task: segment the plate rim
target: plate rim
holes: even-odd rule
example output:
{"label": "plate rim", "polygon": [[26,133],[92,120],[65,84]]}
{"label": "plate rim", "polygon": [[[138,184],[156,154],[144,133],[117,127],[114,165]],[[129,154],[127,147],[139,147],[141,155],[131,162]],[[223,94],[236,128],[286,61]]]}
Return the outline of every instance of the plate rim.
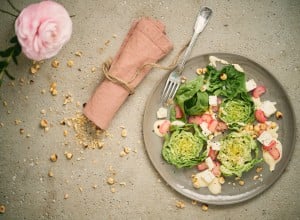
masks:
{"label": "plate rim", "polygon": [[[244,202],[250,200],[269,189],[272,185],[276,183],[279,178],[281,177],[288,165],[291,160],[294,153],[296,140],[296,129],[295,114],[293,106],[290,100],[290,97],[278,79],[271,72],[258,62],[251,59],[246,56],[239,54],[235,53],[221,52],[210,52],[196,55],[187,60],[187,65],[192,60],[197,59],[197,57],[214,56],[218,57],[227,56],[240,57],[248,61],[262,69],[265,72],[277,83],[286,98],[286,102],[288,103],[290,112],[291,112],[291,116],[293,123],[292,125],[294,129],[293,133],[293,137],[291,141],[290,151],[287,156],[287,160],[283,161],[283,165],[280,168],[279,173],[273,180],[270,184],[264,184],[258,187],[260,189],[254,188],[256,189],[255,193],[249,196],[240,199],[227,201],[225,200],[221,200],[218,202],[213,202],[205,200],[200,201],[197,196],[193,196],[189,193],[183,191],[184,189],[180,189],[172,182],[167,181],[163,173],[159,170],[157,166],[154,162],[154,160],[148,150],[145,136],[145,122],[147,114],[147,106],[149,106],[152,96],[152,95],[149,96],[146,101],[142,123],[143,123],[142,128],[143,139],[146,152],[149,159],[152,165],[156,171],[171,188],[181,195],[185,196],[185,197],[190,199],[194,199],[200,202],[213,205],[230,205]],[[168,76],[171,71],[168,71],[165,75],[158,80],[151,91],[150,94],[153,94],[154,92],[161,83],[166,80]],[[211,194],[212,197],[216,198],[219,196]],[[205,195],[206,197],[209,195]],[[224,197],[224,195],[221,196]]]}

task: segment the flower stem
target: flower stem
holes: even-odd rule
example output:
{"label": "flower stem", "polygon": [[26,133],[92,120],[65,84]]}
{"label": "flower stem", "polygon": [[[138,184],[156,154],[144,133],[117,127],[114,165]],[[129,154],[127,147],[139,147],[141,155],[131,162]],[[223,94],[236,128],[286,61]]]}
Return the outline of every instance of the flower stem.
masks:
{"label": "flower stem", "polygon": [[19,15],[20,11],[20,10],[15,7],[11,2],[12,1],[8,0],[7,1],[13,9],[17,12],[18,12]]}
{"label": "flower stem", "polygon": [[14,14],[9,12],[2,9],[0,9],[0,12],[8,14],[16,18],[17,18],[17,15]]}

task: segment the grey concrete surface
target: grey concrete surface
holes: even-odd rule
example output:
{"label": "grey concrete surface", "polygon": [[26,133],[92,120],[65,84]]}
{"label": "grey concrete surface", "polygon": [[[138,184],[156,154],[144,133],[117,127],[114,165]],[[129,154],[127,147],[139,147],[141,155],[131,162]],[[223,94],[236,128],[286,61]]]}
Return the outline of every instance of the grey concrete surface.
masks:
{"label": "grey concrete surface", "polygon": [[[60,0],[72,16],[74,28],[72,39],[55,58],[61,62],[58,69],[51,68],[51,59],[42,64],[40,70],[34,76],[28,72],[32,62],[21,55],[18,66],[11,64],[9,70],[17,79],[12,83],[7,77],[0,90],[1,105],[0,110],[0,203],[6,206],[5,214],[0,214],[0,219],[174,219],[300,219],[300,172],[299,129],[296,132],[297,136],[294,154],[287,168],[279,180],[269,189],[255,198],[240,204],[224,206],[209,205],[208,211],[201,211],[201,204],[193,205],[190,199],[184,197],[171,189],[158,174],[152,165],[144,148],[142,132],[142,121],[146,100],[155,84],[163,77],[163,72],[154,69],[141,84],[134,95],[129,98],[115,117],[108,131],[110,136],[104,138],[104,147],[100,149],[84,149],[79,143],[72,128],[59,124],[63,119],[75,117],[76,113],[81,111],[81,106],[89,97],[101,78],[100,66],[107,58],[114,55],[120,46],[133,20],[142,16],[151,16],[165,22],[167,34],[175,45],[175,50],[160,63],[167,64],[191,35],[195,17],[200,6],[205,5],[213,8],[214,14],[209,25],[196,44],[192,55],[213,52],[227,52],[240,54],[255,60],[271,72],[282,84],[290,98],[296,115],[296,123],[299,128],[300,96],[299,88],[300,80],[300,1],[296,0],[249,0],[230,0],[226,1],[200,0],[175,1],[169,0],[134,1],[134,0],[111,1],[92,0]],[[0,49],[8,47],[8,39],[14,34],[12,17],[0,13]],[[20,9],[35,1],[29,0],[14,0],[15,5]],[[52,96],[49,92],[49,86],[53,81],[57,82],[58,96]],[[44,117],[50,124],[50,129],[46,133],[38,124]],[[124,157],[118,156],[125,146],[130,147],[132,151]],[[55,164],[48,159],[53,152],[59,156]],[[129,131],[126,138],[121,137],[121,125]],[[186,208],[180,209],[176,207],[176,201],[183,201]],[[8,2],[2,0],[0,8],[9,10]],[[73,153],[73,159],[67,160],[64,155],[65,151]],[[107,184],[107,177],[113,177],[117,182],[112,185]],[[71,59],[75,62],[72,68],[67,67],[66,62]],[[72,103],[63,104],[67,95],[73,99]],[[75,51],[82,51],[82,57],[75,57]],[[91,71],[91,67],[96,67],[96,73]],[[63,131],[68,130],[68,135],[64,136]],[[53,177],[48,176],[49,171],[53,172]],[[25,130],[23,134],[19,134],[21,129]],[[69,198],[64,198],[67,193]]]}

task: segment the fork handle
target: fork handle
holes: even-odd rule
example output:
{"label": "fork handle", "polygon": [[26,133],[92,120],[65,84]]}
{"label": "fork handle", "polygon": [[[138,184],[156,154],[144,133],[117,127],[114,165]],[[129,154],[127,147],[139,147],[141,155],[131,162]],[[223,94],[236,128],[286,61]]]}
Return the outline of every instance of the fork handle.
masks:
{"label": "fork handle", "polygon": [[183,56],[182,60],[178,65],[178,71],[180,75],[183,72],[184,66],[191,53],[192,49],[193,48],[196,41],[201,32],[202,32],[207,24],[210,17],[212,13],[212,11],[210,8],[206,7],[202,7],[199,12],[194,27],[194,31],[192,37],[186,50]]}

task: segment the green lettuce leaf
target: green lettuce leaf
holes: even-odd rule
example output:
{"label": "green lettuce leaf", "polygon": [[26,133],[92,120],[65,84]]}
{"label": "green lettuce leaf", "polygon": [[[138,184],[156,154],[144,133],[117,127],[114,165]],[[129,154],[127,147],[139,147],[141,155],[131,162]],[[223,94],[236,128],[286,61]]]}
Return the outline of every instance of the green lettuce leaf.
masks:
{"label": "green lettuce leaf", "polygon": [[[229,64],[231,65],[227,65],[220,70],[218,70],[214,67],[209,65],[207,67],[207,73],[205,74],[205,78],[207,89],[208,92],[218,96],[223,96],[228,98],[232,98],[236,97],[239,93],[243,93],[247,92],[246,90],[245,83],[246,81],[245,74],[235,69],[233,65]],[[222,74],[226,74],[227,79],[222,81],[221,76]]]}
{"label": "green lettuce leaf", "polygon": [[221,141],[221,148],[217,157],[221,164],[220,168],[221,172],[224,176],[231,176],[235,175],[241,177],[243,173],[248,171],[254,167],[258,163],[264,159],[258,157],[258,152],[259,152],[257,144],[250,134],[244,132],[242,133],[232,132]]}
{"label": "green lettuce leaf", "polygon": [[236,97],[232,99],[227,99],[223,100],[220,106],[219,113],[219,118],[226,123],[229,128],[233,130],[237,130],[241,127],[253,122],[255,119],[254,113],[255,107],[253,102],[250,96],[246,93],[241,93]]}
{"label": "green lettuce leaf", "polygon": [[204,150],[205,138],[199,129],[196,125],[187,124],[186,126],[180,127],[175,128],[171,135],[166,135],[162,150],[162,155],[165,160],[169,163],[176,166],[177,168],[190,167],[194,166],[203,161],[206,156],[206,151]]}
{"label": "green lettuce leaf", "polygon": [[207,111],[209,106],[208,103],[208,94],[205,92],[200,91],[203,85],[203,77],[197,77],[197,78],[186,83],[181,85],[178,90],[175,96],[174,101],[176,103],[177,103],[183,112],[184,116],[189,115],[198,115]]}

